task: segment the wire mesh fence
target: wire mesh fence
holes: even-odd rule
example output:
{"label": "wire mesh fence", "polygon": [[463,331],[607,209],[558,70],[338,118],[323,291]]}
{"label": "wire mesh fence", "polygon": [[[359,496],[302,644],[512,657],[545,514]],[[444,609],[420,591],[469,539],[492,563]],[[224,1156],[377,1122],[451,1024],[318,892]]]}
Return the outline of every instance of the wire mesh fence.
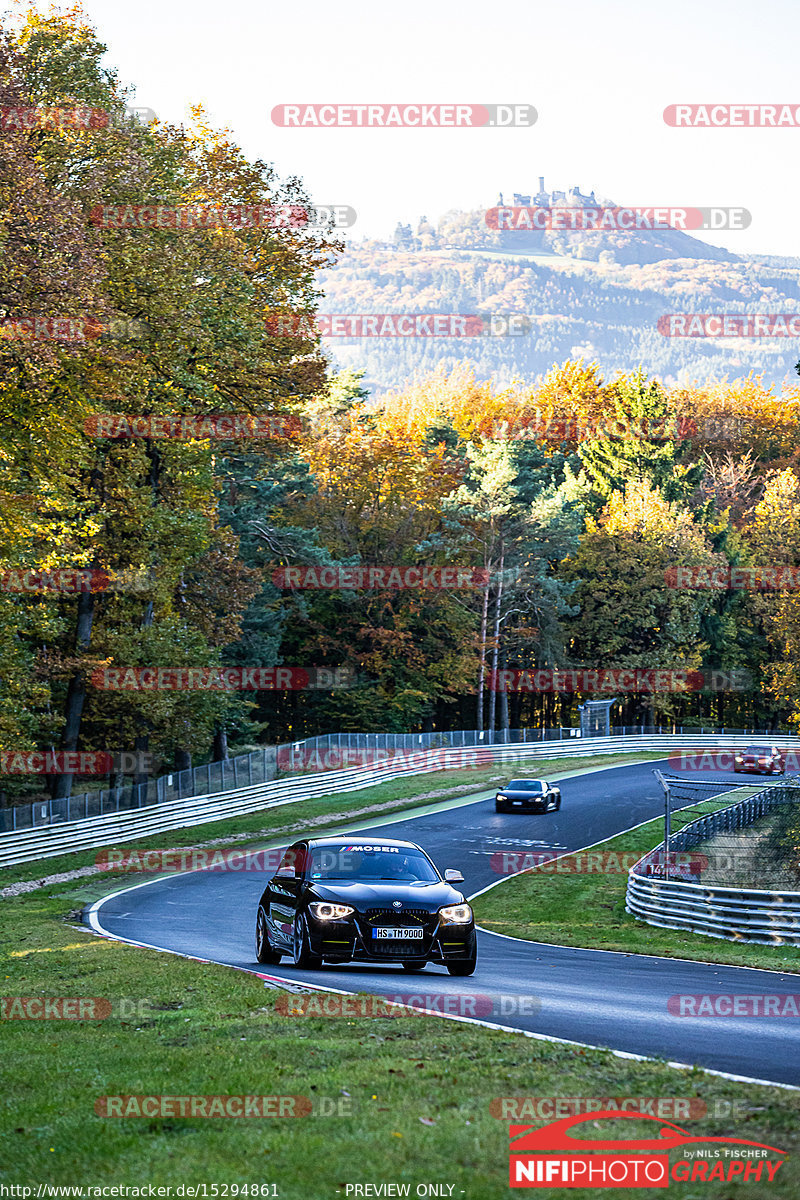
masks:
{"label": "wire mesh fence", "polygon": [[772,891],[800,891],[800,778],[790,777],[779,784],[743,783],[730,790],[714,780],[669,780],[671,817],[670,852],[691,851],[686,866],[694,882],[725,887],[762,889]]}
{"label": "wire mesh fence", "polygon": [[756,798],[737,806],[737,813],[721,814],[714,833],[696,844],[695,850],[707,863],[701,877],[703,883],[732,887],[763,889],[773,891],[800,891],[800,782],[792,786],[774,788],[760,803]]}
{"label": "wire mesh fence", "polygon": [[[650,872],[646,855],[629,874],[626,892],[626,911],[641,921],[661,927],[687,930],[694,934],[765,945],[800,945],[800,875],[797,856],[800,849],[800,779],[793,777],[780,784],[761,785],[760,790],[739,786],[740,799],[715,812],[699,815],[669,839],[670,853],[663,860],[663,868]],[[732,798],[730,791],[703,802],[700,808],[723,802]],[[690,785],[698,789],[698,780]]]}
{"label": "wire mesh fence", "polygon": [[[280,776],[352,766],[370,765],[382,756],[433,749],[556,742],[581,737],[581,729],[571,727],[484,730],[435,731],[418,733],[369,733],[349,732],[321,735],[275,746],[267,746],[227,759],[172,772],[145,782],[85,792],[58,799],[47,799],[0,808],[0,832],[27,829],[150,806],[175,800],[215,794],[266,782]],[[612,726],[610,736],[673,734],[770,735],[770,730],[758,731],[725,727],[687,727],[672,725]]]}

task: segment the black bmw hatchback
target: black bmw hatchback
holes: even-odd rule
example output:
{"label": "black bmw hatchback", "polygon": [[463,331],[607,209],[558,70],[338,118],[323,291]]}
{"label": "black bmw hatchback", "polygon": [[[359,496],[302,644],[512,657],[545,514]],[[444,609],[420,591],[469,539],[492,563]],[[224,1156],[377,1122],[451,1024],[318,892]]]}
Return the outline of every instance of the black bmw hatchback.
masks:
{"label": "black bmw hatchback", "polygon": [[355,960],[377,964],[398,964],[407,970],[419,970],[429,962],[444,964],[451,975],[468,976],[475,972],[477,954],[473,910],[453,884],[464,882],[461,872],[447,869],[442,876],[421,847],[409,842],[367,837],[325,838],[297,842],[286,851],[278,869],[260,897],[256,925],[256,957],[260,963],[277,965],[285,955],[291,957],[295,965],[305,969]]}

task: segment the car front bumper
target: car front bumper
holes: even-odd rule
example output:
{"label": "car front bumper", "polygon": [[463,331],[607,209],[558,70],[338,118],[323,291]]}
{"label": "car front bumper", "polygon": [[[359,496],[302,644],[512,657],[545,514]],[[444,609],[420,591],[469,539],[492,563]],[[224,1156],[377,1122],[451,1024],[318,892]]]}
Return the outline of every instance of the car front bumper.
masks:
{"label": "car front bumper", "polygon": [[553,798],[551,795],[540,797],[534,800],[526,798],[510,799],[502,797],[496,799],[496,803],[511,809],[518,809],[522,811],[541,811],[546,809]]}
{"label": "car front bumper", "polygon": [[372,929],[364,914],[358,913],[355,917],[338,920],[320,921],[307,914],[308,933],[311,952],[328,960],[341,961],[367,961],[372,963],[401,962],[415,959],[438,962],[459,961],[473,957],[476,950],[476,935],[473,921],[460,925],[441,923],[436,914],[429,915],[429,925],[422,938],[405,940],[388,939],[380,941],[371,937]]}

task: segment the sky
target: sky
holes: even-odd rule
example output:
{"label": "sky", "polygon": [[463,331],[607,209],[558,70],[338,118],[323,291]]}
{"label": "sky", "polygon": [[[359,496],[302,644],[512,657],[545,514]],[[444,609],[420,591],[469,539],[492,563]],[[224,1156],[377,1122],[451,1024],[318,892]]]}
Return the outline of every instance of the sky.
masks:
{"label": "sky", "polygon": [[[446,210],[482,208],[495,204],[499,193],[531,193],[543,175],[548,189],[594,191],[623,205],[744,207],[753,217],[748,228],[703,233],[704,239],[737,252],[800,255],[797,232],[799,128],[669,128],[662,113],[669,104],[789,104],[800,109],[797,51],[800,22],[799,0],[674,0],[669,4],[647,0],[513,0],[405,1],[400,6],[370,1],[295,0],[293,5],[267,0],[135,0],[85,0],[84,7],[109,49],[107,60],[136,91],[134,102],[172,123],[187,119],[190,104],[202,103],[214,124],[229,127],[247,155],[271,161],[282,176],[299,175],[316,204],[346,204],[356,210],[355,236],[390,237],[398,221],[414,224],[422,214],[435,222]],[[532,128],[283,129],[272,122],[272,108],[285,103],[532,104],[539,116]]]}

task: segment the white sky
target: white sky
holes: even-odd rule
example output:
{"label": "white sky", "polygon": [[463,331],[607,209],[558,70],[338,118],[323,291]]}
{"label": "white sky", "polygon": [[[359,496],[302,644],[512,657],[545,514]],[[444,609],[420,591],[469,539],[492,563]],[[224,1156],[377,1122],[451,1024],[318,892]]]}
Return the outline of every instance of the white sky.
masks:
{"label": "white sky", "polygon": [[[270,0],[134,0],[85,0],[85,6],[124,81],[136,85],[136,102],[172,122],[183,120],[191,103],[203,103],[215,124],[229,126],[248,155],[272,161],[282,175],[300,174],[315,202],[349,204],[359,213],[354,235],[389,236],[398,220],[414,223],[421,213],[435,220],[447,209],[494,205],[498,192],[535,192],[540,174],[550,189],[579,186],[627,205],[687,206],[734,205],[751,210],[751,228],[703,237],[736,251],[799,255],[798,165],[800,129],[671,129],[661,115],[670,102],[800,104],[798,57],[800,2],[791,0],[553,0],[422,2],[299,0],[282,5]],[[325,102],[530,103],[539,111],[538,124],[526,129],[284,129],[272,125],[270,113],[275,104]]]}

